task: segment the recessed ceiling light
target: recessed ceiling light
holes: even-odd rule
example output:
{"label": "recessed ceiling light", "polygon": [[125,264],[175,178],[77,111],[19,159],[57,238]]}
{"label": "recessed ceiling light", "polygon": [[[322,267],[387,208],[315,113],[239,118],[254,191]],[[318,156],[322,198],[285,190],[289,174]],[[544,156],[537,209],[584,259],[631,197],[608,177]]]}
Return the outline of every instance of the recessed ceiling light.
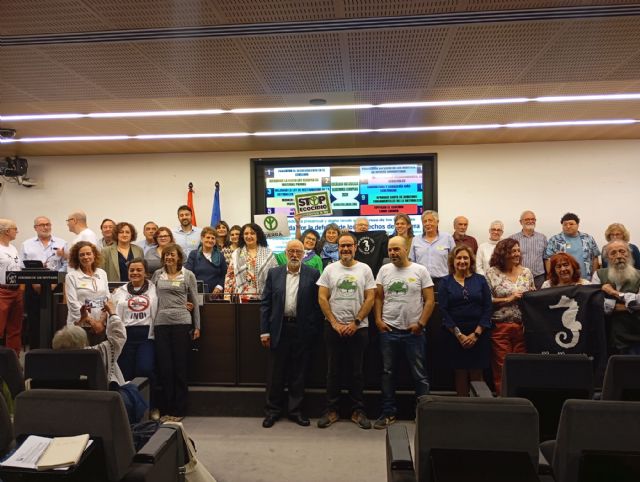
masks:
{"label": "recessed ceiling light", "polygon": [[40,121],[45,120],[68,120],[88,118],[96,119],[107,118],[164,117],[177,117],[234,114],[248,114],[271,113],[329,111],[372,109],[433,108],[484,105],[539,103],[562,102],[584,102],[630,100],[640,100],[640,93],[577,95],[504,98],[451,100],[433,101],[400,102],[373,104],[367,103],[357,104],[327,105],[325,99],[311,99],[308,105],[288,107],[251,107],[247,108],[172,110],[152,111],[120,112],[74,113],[0,115],[0,122]]}
{"label": "recessed ceiling light", "polygon": [[595,120],[576,120],[541,122],[528,122],[496,124],[445,125],[439,126],[416,126],[392,128],[360,129],[340,129],[275,131],[216,133],[187,133],[128,135],[94,136],[67,136],[45,137],[31,137],[8,139],[0,139],[0,144],[51,142],[128,140],[188,139],[201,138],[252,137],[250,136],[266,137],[302,136],[377,133],[447,131],[496,129],[505,128],[532,128],[578,126],[611,125],[627,125],[640,123],[638,119],[599,119]]}

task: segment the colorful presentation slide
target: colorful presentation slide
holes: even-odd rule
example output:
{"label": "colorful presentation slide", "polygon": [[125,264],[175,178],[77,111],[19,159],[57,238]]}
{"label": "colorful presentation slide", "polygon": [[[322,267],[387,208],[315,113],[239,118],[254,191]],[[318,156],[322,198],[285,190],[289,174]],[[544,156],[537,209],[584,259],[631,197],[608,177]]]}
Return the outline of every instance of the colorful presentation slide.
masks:
{"label": "colorful presentation slide", "polygon": [[423,181],[422,164],[366,164],[350,166],[322,166],[265,168],[265,180],[266,214],[284,214],[291,217],[294,213],[294,198],[296,194],[325,190],[330,192],[332,209],[335,216],[392,216],[400,211],[410,215],[421,215],[423,207]]}

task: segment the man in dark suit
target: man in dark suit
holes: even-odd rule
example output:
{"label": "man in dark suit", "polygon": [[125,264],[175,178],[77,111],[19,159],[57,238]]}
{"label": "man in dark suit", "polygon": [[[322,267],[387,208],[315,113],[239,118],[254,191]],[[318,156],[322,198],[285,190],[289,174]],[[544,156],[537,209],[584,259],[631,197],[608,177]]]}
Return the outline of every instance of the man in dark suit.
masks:
{"label": "man in dark suit", "polygon": [[304,394],[304,378],[310,351],[310,342],[320,333],[322,316],[318,301],[318,288],[316,284],[320,274],[317,270],[301,263],[304,252],[303,244],[297,240],[292,240],[286,246],[287,265],[273,268],[269,271],[263,293],[261,309],[261,342],[265,348],[269,348],[269,368],[267,384],[267,397],[263,427],[270,428],[280,417],[285,407],[285,382],[288,381],[288,418],[301,426],[309,426],[311,421],[300,412]]}

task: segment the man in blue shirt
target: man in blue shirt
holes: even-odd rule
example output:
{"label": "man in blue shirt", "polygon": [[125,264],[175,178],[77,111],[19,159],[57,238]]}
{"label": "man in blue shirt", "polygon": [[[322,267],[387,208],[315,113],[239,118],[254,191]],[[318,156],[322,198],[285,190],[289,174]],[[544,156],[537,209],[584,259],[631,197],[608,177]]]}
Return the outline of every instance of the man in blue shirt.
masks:
{"label": "man in blue shirt", "polygon": [[190,252],[198,247],[200,242],[200,236],[201,230],[195,226],[192,225],[192,211],[190,207],[186,205],[183,205],[179,207],[177,212],[180,226],[173,231],[175,242],[182,248],[185,259],[187,258]]}

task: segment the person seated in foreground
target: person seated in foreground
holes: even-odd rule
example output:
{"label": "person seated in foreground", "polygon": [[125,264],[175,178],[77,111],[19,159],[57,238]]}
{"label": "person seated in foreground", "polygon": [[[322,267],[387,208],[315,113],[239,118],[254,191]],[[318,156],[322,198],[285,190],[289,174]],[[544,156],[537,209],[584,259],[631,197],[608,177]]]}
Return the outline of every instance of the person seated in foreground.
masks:
{"label": "person seated in foreground", "polygon": [[94,346],[89,346],[87,335],[85,328],[96,334],[100,334],[106,329],[102,320],[98,320],[89,316],[86,304],[80,308],[81,317],[77,325],[69,324],[55,333],[52,342],[53,349],[91,349],[99,351],[103,361],[107,375],[109,384],[116,383],[120,386],[126,383],[117,362],[119,356],[127,339],[125,327],[119,316],[115,313],[115,309],[111,301],[105,301],[103,311],[107,314],[106,333],[106,340]]}

